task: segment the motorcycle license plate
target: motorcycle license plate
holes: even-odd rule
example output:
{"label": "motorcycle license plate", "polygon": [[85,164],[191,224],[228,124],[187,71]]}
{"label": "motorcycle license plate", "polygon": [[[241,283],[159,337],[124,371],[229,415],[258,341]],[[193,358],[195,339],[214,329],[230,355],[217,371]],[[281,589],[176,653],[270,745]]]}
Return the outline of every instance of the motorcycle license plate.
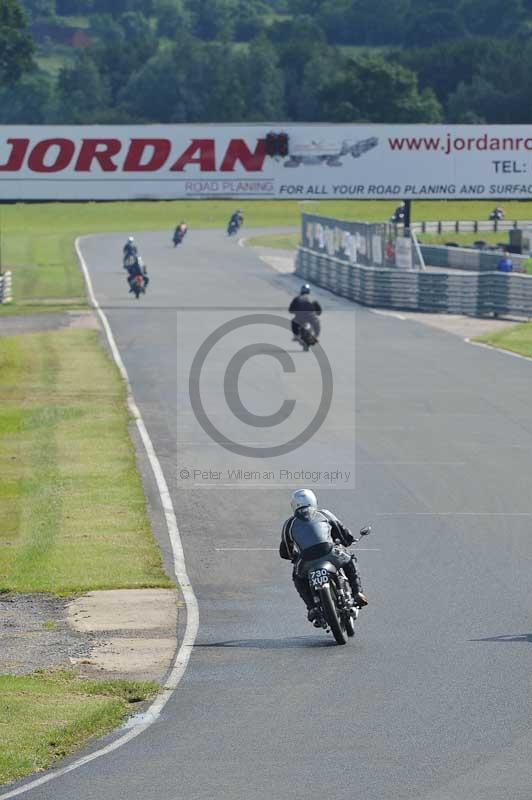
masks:
{"label": "motorcycle license plate", "polygon": [[310,571],[310,580],[312,587],[317,589],[320,588],[329,582],[329,575],[327,570],[323,568],[324,569],[319,569]]}

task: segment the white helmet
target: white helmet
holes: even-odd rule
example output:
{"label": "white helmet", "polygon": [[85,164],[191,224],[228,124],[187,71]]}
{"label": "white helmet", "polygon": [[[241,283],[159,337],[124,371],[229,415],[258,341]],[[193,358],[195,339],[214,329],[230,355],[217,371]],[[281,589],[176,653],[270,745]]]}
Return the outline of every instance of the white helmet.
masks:
{"label": "white helmet", "polygon": [[128,242],[133,244],[134,240],[133,236],[129,236],[128,238]]}
{"label": "white helmet", "polygon": [[305,489],[299,489],[294,491],[291,497],[291,506],[294,513],[300,509],[309,507],[313,509],[317,509],[317,499],[315,495],[311,490]]}

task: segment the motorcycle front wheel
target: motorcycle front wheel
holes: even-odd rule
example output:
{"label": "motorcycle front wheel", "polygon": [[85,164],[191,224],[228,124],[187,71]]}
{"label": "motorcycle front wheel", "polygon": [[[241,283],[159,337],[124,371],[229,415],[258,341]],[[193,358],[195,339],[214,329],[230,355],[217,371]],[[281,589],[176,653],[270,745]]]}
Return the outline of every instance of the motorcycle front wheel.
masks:
{"label": "motorcycle front wheel", "polygon": [[345,645],[347,642],[348,635],[338,613],[330,585],[325,585],[320,590],[320,597],[322,608],[326,622],[327,622],[338,645]]}

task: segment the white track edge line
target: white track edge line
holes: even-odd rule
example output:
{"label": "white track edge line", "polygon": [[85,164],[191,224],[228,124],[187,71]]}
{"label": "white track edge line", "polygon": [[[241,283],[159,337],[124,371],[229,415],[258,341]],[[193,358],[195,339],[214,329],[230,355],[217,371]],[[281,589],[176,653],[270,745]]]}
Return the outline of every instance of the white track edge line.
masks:
{"label": "white track edge line", "polygon": [[401,314],[397,312],[370,308],[371,313],[381,316],[394,318],[398,319],[405,322],[408,318]]}
{"label": "white track edge line", "polygon": [[130,728],[128,732],[106,746],[79,759],[67,766],[50,772],[11,791],[0,795],[0,800],[7,800],[29,791],[79,768],[84,765],[121,747],[139,735],[155,722],[184,675],[196,639],[199,626],[199,613],[197,600],[187,574],[183,549],[173,505],[167,483],[140,411],[137,406],[132,393],[129,377],[119,352],[108,321],[95,296],[86,263],[79,247],[80,237],[75,240],[75,246],[86,284],[90,301],[101,321],[115,362],[127,386],[127,404],[133,416],[153,471],[165,516],[174,559],[174,572],[185,601],[186,609],[186,626],[182,642],[177,652],[169,677],[161,691],[146,712],[138,715],[138,722],[134,717],[129,721]]}
{"label": "white track edge line", "polygon": [[517,358],[528,361],[532,361],[532,358],[503,348],[499,348],[485,343],[479,342],[474,341],[469,338],[465,338],[464,341],[472,346],[484,348],[493,351],[505,354]]}

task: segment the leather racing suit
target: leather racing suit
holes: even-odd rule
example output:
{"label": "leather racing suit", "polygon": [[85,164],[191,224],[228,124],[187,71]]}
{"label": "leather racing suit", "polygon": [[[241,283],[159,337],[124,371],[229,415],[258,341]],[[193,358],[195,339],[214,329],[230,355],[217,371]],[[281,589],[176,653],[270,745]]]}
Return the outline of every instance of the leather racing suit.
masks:
{"label": "leather racing suit", "polygon": [[357,559],[346,548],[353,543],[354,538],[348,528],[330,511],[323,509],[314,509],[309,512],[306,508],[307,513],[305,518],[297,512],[284,523],[279,551],[280,557],[287,560],[291,560],[294,565],[292,577],[296,590],[310,611],[314,606],[314,601],[307,577],[304,573],[305,562],[327,555],[337,568],[342,567],[349,582],[354,596],[362,592],[360,576],[357,569]]}
{"label": "leather racing suit", "polygon": [[319,317],[322,312],[321,306],[317,301],[313,300],[306,294],[295,297],[292,301],[289,307],[289,313],[294,315],[294,319],[291,322],[292,330],[295,337],[299,334],[300,326],[306,322],[310,323],[319,338],[321,327]]}

